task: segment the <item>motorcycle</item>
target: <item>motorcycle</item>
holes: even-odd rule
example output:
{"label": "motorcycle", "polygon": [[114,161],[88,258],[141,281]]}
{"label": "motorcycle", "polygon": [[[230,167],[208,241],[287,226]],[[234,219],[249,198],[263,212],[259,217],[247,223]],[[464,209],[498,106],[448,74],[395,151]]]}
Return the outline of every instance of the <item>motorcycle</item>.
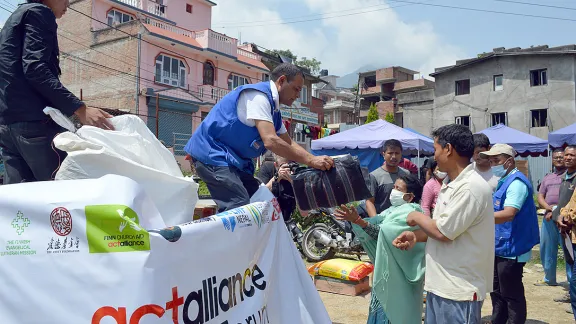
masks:
{"label": "motorcycle", "polygon": [[303,255],[311,262],[317,262],[333,258],[336,253],[352,254],[356,254],[359,260],[364,251],[360,242],[356,237],[350,225],[343,221],[339,221],[335,216],[332,209],[322,208],[311,212],[308,218],[319,219],[325,219],[328,223],[317,222],[307,229],[303,235],[301,247]]}

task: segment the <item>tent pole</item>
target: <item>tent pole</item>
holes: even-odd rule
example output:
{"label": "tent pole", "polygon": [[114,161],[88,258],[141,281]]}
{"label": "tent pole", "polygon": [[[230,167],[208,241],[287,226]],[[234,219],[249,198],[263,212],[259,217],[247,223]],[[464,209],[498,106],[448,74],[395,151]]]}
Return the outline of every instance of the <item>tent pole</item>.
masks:
{"label": "tent pole", "polygon": [[421,176],[421,172],[420,157],[420,151],[418,151],[418,175],[420,179]]}

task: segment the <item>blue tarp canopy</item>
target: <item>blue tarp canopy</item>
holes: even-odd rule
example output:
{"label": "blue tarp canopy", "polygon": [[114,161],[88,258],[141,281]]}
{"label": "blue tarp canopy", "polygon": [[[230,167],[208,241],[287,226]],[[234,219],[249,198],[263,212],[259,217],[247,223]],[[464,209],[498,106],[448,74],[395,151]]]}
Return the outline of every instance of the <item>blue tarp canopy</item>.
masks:
{"label": "blue tarp canopy", "polygon": [[551,133],[549,133],[548,138],[549,145],[555,148],[560,148],[566,145],[576,145],[576,123],[560,129]]}
{"label": "blue tarp canopy", "polygon": [[385,142],[390,139],[395,139],[401,142],[406,156],[415,156],[419,153],[422,155],[430,155],[434,153],[433,140],[416,132],[407,130],[382,120],[378,120],[371,123],[364,125],[333,135],[320,139],[312,141],[311,145],[312,153],[316,155],[335,155],[350,154],[358,157],[362,166],[366,167],[371,171],[375,170],[383,164],[383,158],[380,152]]}
{"label": "blue tarp canopy", "polygon": [[547,155],[548,147],[548,142],[535,136],[528,134],[506,126],[502,124],[500,124],[486,129],[480,132],[488,136],[492,145],[499,143],[504,144],[508,144],[514,148],[520,156],[532,156]]}

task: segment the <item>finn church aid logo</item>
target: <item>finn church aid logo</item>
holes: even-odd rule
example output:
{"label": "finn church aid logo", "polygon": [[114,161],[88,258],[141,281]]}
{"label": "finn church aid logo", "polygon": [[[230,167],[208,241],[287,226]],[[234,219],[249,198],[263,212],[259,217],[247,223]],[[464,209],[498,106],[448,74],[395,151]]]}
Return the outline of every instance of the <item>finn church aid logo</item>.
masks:
{"label": "finn church aid logo", "polygon": [[17,216],[13,219],[11,223],[12,227],[16,230],[17,235],[22,235],[27,227],[31,224],[29,219],[24,217],[24,214],[20,211],[18,211]]}
{"label": "finn church aid logo", "polygon": [[139,225],[139,218],[136,212],[128,206],[120,205],[94,205],[85,207],[86,221],[86,231],[89,249],[90,253],[132,252],[137,251],[146,251],[150,250],[150,246],[149,233]]}

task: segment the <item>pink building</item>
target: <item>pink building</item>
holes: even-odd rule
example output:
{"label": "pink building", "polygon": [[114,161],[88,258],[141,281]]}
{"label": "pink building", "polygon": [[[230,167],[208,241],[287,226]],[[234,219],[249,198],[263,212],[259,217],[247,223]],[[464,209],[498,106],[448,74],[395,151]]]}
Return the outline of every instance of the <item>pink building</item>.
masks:
{"label": "pink building", "polygon": [[211,10],[216,4],[208,0],[156,0],[80,0],[71,2],[71,9],[59,23],[62,76],[64,84],[91,106],[123,111],[140,115],[161,140],[174,147],[176,154],[182,154],[181,150],[194,130],[205,117],[216,102],[235,87],[248,83],[255,83],[269,79],[269,69],[262,63],[260,55],[252,52],[250,46],[239,46],[237,39],[211,30]]}

